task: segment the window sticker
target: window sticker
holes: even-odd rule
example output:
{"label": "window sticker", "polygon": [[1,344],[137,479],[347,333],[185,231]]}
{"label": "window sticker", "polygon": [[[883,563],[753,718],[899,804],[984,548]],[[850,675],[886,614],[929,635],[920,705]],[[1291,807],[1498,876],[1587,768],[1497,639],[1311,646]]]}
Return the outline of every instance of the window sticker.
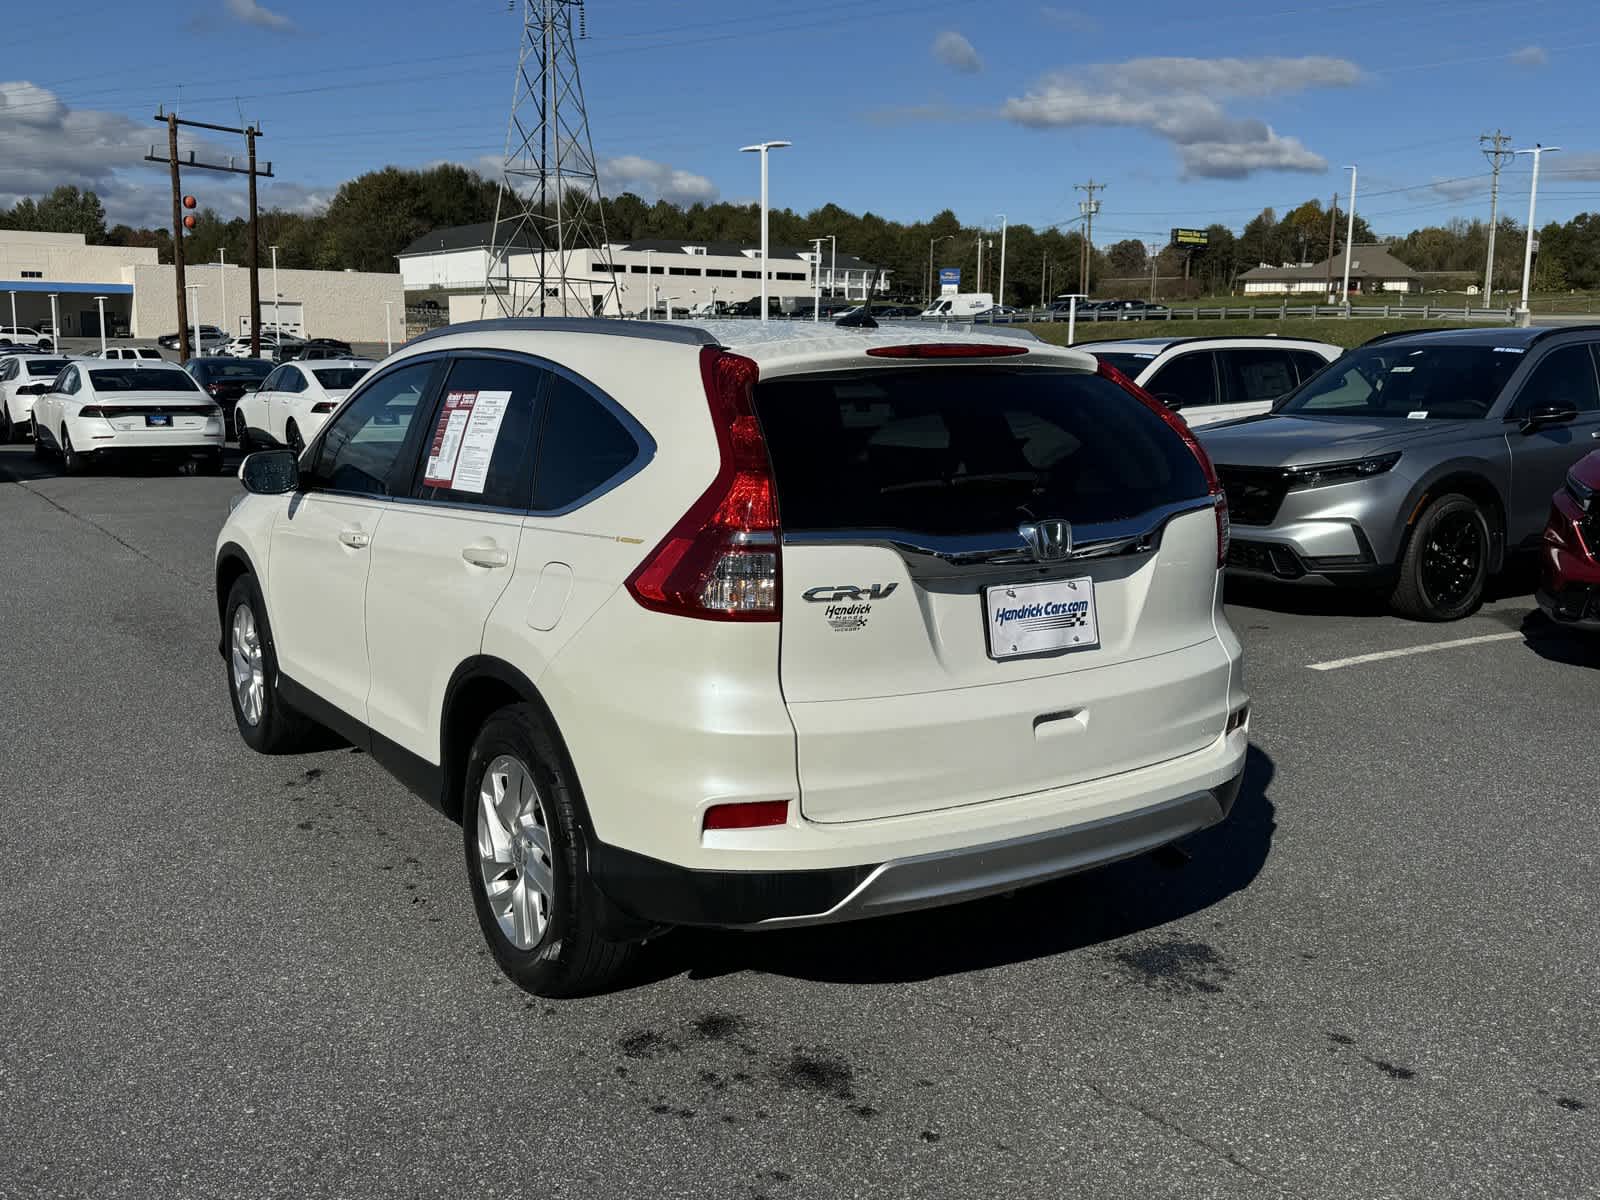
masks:
{"label": "window sticker", "polygon": [[484,390],[476,392],[463,435],[454,474],[453,490],[480,494],[484,493],[490,464],[512,393],[508,390]]}
{"label": "window sticker", "polygon": [[480,494],[484,491],[490,462],[511,394],[508,390],[447,392],[432,439],[424,477],[426,486]]}

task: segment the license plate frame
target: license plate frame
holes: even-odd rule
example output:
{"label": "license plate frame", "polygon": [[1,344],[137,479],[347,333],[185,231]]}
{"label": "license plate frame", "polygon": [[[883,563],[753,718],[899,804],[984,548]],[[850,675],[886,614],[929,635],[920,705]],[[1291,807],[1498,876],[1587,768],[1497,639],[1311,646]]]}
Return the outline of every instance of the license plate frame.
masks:
{"label": "license plate frame", "polygon": [[1071,653],[1099,648],[1098,610],[1092,576],[1078,576],[1066,579],[1032,583],[991,585],[983,590],[985,640],[989,657],[996,661]]}

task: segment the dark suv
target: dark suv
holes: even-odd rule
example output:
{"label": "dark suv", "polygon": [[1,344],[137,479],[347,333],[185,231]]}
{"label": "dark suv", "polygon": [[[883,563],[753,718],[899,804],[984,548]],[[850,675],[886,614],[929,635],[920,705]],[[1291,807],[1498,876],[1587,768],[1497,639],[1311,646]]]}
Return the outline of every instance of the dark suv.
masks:
{"label": "dark suv", "polygon": [[1200,431],[1226,490],[1234,534],[1228,564],[1231,573],[1300,584],[1352,583],[1386,587],[1397,612],[1425,620],[1453,620],[1472,613],[1481,602],[1488,577],[1503,568],[1509,552],[1537,547],[1554,493],[1572,466],[1600,442],[1600,326],[1439,330],[1381,336],[1347,353],[1278,402],[1271,414]]}

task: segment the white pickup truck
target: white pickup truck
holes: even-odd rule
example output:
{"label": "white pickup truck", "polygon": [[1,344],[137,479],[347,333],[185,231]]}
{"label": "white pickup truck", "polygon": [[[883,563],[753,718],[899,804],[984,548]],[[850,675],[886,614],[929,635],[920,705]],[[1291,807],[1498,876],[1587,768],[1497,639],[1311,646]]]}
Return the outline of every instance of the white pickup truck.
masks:
{"label": "white pickup truck", "polygon": [[41,334],[38,330],[28,327],[0,325],[0,342],[9,342],[15,346],[27,346],[46,351],[54,350],[54,342],[49,336]]}

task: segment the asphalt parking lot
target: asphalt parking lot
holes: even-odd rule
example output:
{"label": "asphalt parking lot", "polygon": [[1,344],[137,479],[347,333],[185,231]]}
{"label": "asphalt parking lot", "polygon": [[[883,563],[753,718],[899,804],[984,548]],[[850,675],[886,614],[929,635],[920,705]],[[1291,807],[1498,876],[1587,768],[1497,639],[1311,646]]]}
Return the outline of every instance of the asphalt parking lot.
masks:
{"label": "asphalt parking lot", "polygon": [[484,950],[463,882],[459,831],[352,750],[263,759],[240,743],[228,709],[210,582],[210,550],[236,480],[172,475],[62,477],[17,445],[0,455],[0,1194],[19,1197],[124,1196],[1062,1197],[1570,1197],[1600,1192],[1600,918],[1598,914],[1600,646],[1549,629],[1515,581],[1475,617],[1452,627],[1412,625],[1342,596],[1238,594],[1230,615],[1247,646],[1254,744],[1245,791],[1229,822],[1186,843],[1189,860],[1145,858],[1003,899],[856,926],[768,935],[676,934],[657,942],[635,987],[565,1004],[533,1000],[502,979]]}

